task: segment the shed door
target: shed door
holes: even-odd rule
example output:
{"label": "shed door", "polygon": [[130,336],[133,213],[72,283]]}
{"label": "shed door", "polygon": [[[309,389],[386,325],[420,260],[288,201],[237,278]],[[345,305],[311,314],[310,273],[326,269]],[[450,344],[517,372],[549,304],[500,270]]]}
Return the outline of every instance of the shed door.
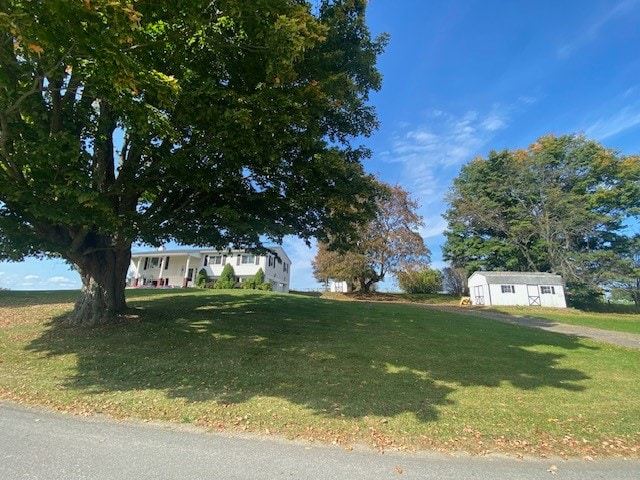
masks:
{"label": "shed door", "polygon": [[541,306],[541,301],[540,296],[539,289],[538,285],[527,285],[527,290],[529,302],[530,307],[531,306]]}
{"label": "shed door", "polygon": [[485,305],[484,295],[483,290],[483,286],[481,285],[476,285],[478,286],[474,286],[474,304],[477,305]]}

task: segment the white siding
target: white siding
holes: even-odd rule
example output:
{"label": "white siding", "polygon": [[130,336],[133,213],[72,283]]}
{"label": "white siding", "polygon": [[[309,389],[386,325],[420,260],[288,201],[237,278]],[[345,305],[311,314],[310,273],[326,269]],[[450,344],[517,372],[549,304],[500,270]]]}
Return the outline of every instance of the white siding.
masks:
{"label": "white siding", "polygon": [[[487,272],[486,276],[481,272],[476,272],[469,277],[468,283],[472,304],[479,305],[531,306],[567,308],[563,286],[558,284],[560,277],[537,273],[532,274],[513,272]],[[522,277],[522,282],[518,281],[518,276]],[[491,274],[491,281],[487,278]],[[505,280],[500,280],[501,276]],[[540,282],[536,281],[539,277]]]}
{"label": "white siding", "polygon": [[[162,251],[133,254],[130,268],[133,286],[159,286],[180,287],[184,286],[184,278],[192,268],[194,274],[186,286],[192,286],[199,271],[204,268],[208,276],[214,279],[220,278],[225,265],[230,263],[233,267],[235,276],[240,283],[253,277],[261,267],[265,275],[265,281],[271,282],[273,291],[289,292],[291,261],[281,247],[272,248],[278,255],[281,261],[277,261],[274,254],[256,255],[250,254],[240,250],[223,251],[206,250],[183,252]],[[253,259],[250,263],[246,263],[248,255],[253,255]],[[216,263],[215,257],[220,257],[220,263]],[[165,268],[167,256],[170,264]]]}

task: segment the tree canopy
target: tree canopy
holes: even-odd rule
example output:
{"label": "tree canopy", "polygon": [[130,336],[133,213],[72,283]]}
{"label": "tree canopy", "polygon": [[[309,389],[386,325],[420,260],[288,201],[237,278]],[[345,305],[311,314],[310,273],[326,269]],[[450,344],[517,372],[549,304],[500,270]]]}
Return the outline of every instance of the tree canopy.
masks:
{"label": "tree canopy", "polygon": [[319,282],[325,282],[330,279],[349,282],[361,290],[368,291],[374,284],[383,280],[388,273],[396,274],[405,270],[427,266],[429,262],[430,253],[418,231],[424,224],[422,217],[416,211],[419,205],[399,186],[391,186],[380,183],[377,198],[378,214],[358,234],[352,246],[345,250],[333,250],[323,243],[319,244],[318,252],[313,262],[314,276]]}
{"label": "tree canopy", "polygon": [[354,138],[371,134],[378,124],[368,100],[369,91],[380,89],[381,79],[375,64],[386,38],[372,39],[365,22],[366,0],[322,0],[316,10],[307,2],[296,0],[247,1],[131,2],[123,0],[66,1],[0,0],[0,258],[19,259],[26,255],[59,255],[78,267],[84,290],[73,315],[77,323],[108,321],[125,308],[124,289],[132,242],[142,242],[155,245],[172,240],[193,245],[260,247],[265,239],[278,241],[288,234],[325,239],[330,231],[337,241],[348,238],[374,211],[372,178],[363,172],[361,161],[369,152],[352,144]]}
{"label": "tree canopy", "polygon": [[478,158],[463,167],[448,195],[449,208],[444,215],[448,222],[444,257],[455,266],[463,266],[470,272],[481,269],[494,270],[544,271],[561,274],[570,285],[594,288],[606,280],[602,277],[620,257],[619,252],[627,237],[625,226],[640,214],[640,157],[624,156],[584,137],[575,135],[549,136],[541,138],[526,150],[490,152],[487,158]]}

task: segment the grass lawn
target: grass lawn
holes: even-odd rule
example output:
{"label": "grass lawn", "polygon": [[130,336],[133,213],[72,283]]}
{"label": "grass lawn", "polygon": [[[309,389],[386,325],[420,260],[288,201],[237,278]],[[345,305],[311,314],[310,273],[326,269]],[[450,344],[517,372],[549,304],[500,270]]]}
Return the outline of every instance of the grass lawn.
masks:
{"label": "grass lawn", "polygon": [[325,298],[337,300],[350,300],[386,302],[409,303],[416,303],[432,305],[449,305],[454,306],[459,305],[460,298],[456,296],[445,294],[419,294],[397,293],[375,292],[365,293],[361,292],[341,293],[323,292],[315,295]]}
{"label": "grass lawn", "polygon": [[603,311],[584,311],[571,308],[564,309],[554,308],[528,307],[514,307],[492,306],[490,309],[511,315],[535,317],[557,322],[615,331],[640,334],[640,311],[631,305],[626,308],[619,308],[623,306],[615,306],[608,311],[603,304]]}
{"label": "grass lawn", "polygon": [[70,328],[55,319],[71,309],[74,293],[0,292],[0,398],[83,414],[103,413],[111,416],[193,423],[215,430],[237,430],[338,443],[349,449],[363,443],[382,449],[430,449],[479,453],[496,451],[513,454],[640,457],[640,352],[487,320],[389,303],[336,301],[299,295],[247,291],[129,290],[129,304],[136,309],[128,323],[91,329]]}

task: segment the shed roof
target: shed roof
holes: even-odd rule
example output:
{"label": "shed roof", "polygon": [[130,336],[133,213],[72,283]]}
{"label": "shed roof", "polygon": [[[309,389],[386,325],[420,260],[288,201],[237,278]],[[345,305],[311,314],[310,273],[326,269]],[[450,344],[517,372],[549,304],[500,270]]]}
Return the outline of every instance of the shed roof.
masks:
{"label": "shed roof", "polygon": [[559,275],[542,272],[509,272],[477,271],[472,275],[480,275],[486,278],[488,284],[520,284],[553,285],[564,286],[563,278]]}

